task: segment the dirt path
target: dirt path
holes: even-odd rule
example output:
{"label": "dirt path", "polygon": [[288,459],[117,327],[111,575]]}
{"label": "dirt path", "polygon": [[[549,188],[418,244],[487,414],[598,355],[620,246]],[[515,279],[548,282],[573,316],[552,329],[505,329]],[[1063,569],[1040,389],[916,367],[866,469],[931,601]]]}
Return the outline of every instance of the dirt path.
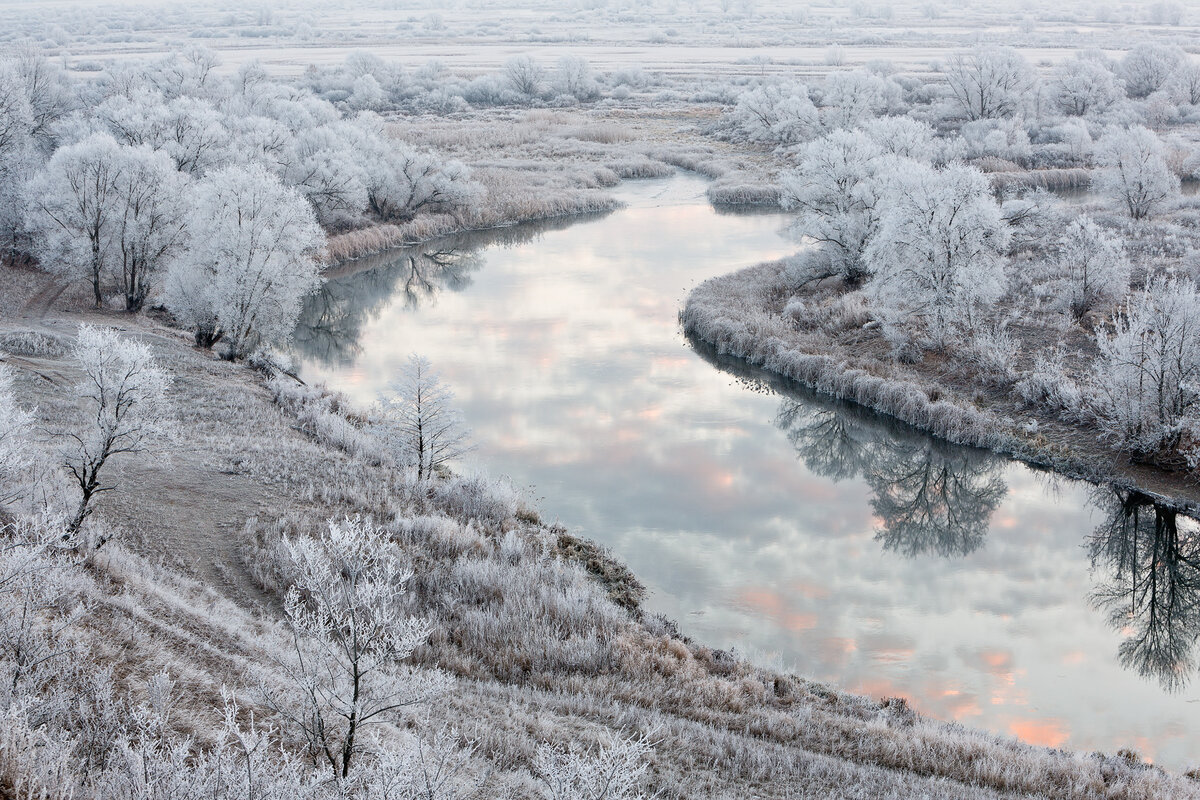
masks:
{"label": "dirt path", "polygon": [[283,503],[260,484],[245,476],[227,474],[199,463],[199,453],[178,452],[169,461],[140,453],[113,464],[112,481],[119,489],[101,496],[96,512],[103,517],[119,520],[137,549],[150,556],[156,556],[248,610],[273,613],[276,603],[260,588],[247,565],[244,532],[248,519],[274,516]]}
{"label": "dirt path", "polygon": [[22,304],[17,315],[24,319],[44,319],[49,313],[53,305],[68,287],[65,281],[52,280]]}

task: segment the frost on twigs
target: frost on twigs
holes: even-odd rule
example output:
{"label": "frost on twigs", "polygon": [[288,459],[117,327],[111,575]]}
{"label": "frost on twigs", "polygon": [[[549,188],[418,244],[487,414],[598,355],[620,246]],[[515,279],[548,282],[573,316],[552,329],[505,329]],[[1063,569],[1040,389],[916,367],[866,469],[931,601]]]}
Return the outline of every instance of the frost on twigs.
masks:
{"label": "frost on twigs", "polygon": [[648,738],[643,736],[624,739],[599,747],[594,753],[572,749],[563,751],[544,743],[539,747],[535,757],[535,770],[543,783],[543,796],[548,800],[642,800],[651,797],[640,788],[649,765],[645,760],[654,749]]}
{"label": "frost on twigs", "polygon": [[73,354],[84,374],[77,390],[85,408],[86,422],[80,428],[62,433],[62,457],[65,468],[80,491],[80,499],[68,530],[75,533],[91,512],[93,497],[116,487],[104,482],[101,474],[110,457],[138,453],[160,445],[170,434],[169,406],[166,394],[171,377],[154,362],[149,347],[144,343],[121,337],[114,330],[80,325]]}
{"label": "frost on twigs", "polygon": [[13,375],[10,368],[0,364],[0,524],[4,520],[5,508],[27,497],[32,488],[27,484],[27,476],[36,458],[32,441],[33,425],[32,415],[17,404],[13,390]]}
{"label": "frost on twigs", "polygon": [[364,729],[395,719],[408,706],[427,700],[442,688],[440,674],[407,670],[399,665],[430,635],[427,622],[410,616],[405,585],[413,574],[401,561],[397,549],[383,530],[362,519],[331,520],[319,539],[284,540],[291,563],[292,583],[285,598],[285,612],[292,631],[293,651],[278,664],[285,676],[286,689],[264,681],[262,690],[266,703],[280,714],[301,737],[313,762],[327,766],[336,780],[348,780],[355,757],[365,746]]}
{"label": "frost on twigs", "polygon": [[212,174],[193,189],[190,200],[195,210],[191,245],[186,254],[172,264],[165,284],[166,304],[178,320],[193,331],[197,346],[210,347],[224,340],[227,358],[241,359],[262,348],[287,342],[299,315],[303,299],[321,284],[315,255],[325,240],[308,202],[294,189],[286,186],[260,166],[231,167]]}
{"label": "frost on twigs", "polygon": [[381,420],[379,426],[381,435],[397,464],[407,467],[415,467],[418,480],[431,478],[446,463],[462,456],[470,450],[469,431],[463,424],[461,412],[451,405],[455,394],[442,381],[427,359],[414,354],[410,356],[398,380],[391,387],[392,394],[382,397],[379,406]]}

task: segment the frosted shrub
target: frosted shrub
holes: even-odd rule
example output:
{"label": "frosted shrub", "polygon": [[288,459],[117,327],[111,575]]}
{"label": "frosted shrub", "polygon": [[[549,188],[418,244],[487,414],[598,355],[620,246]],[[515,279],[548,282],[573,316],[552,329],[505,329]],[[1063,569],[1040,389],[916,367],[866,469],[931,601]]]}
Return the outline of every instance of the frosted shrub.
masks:
{"label": "frosted shrub", "polygon": [[747,140],[785,144],[794,144],[812,139],[821,131],[818,112],[809,95],[807,86],[803,84],[762,86],[745,93],[740,97],[730,118]]}
{"label": "frosted shrub", "polygon": [[499,524],[515,515],[520,503],[519,495],[507,480],[492,481],[481,475],[456,477],[437,486],[435,492],[440,502],[453,512],[468,518]]}
{"label": "frosted shrub", "polygon": [[6,333],[0,334],[0,350],[16,355],[24,356],[58,358],[67,355],[69,351],[69,347],[61,337],[38,331],[13,331]]}
{"label": "frosted shrub", "polygon": [[935,138],[936,133],[930,124],[902,116],[873,118],[861,126],[861,131],[874,142],[884,153],[927,163],[935,159],[939,148]]}
{"label": "frosted shrub", "polygon": [[1079,413],[1083,400],[1083,394],[1078,384],[1067,372],[1065,366],[1065,354],[1060,346],[1048,352],[1039,352],[1035,359],[1033,369],[1022,377],[1014,386],[1014,391],[1027,404],[1057,412],[1069,411],[1074,414]]}
{"label": "frosted shrub", "polygon": [[[458,631],[465,647],[482,658],[497,675],[519,676],[530,671],[560,670],[594,672],[607,668],[614,658],[610,640],[629,623],[626,615],[605,596],[604,590],[576,565],[528,552],[518,553],[510,549],[510,555],[520,555],[516,564],[463,556],[456,561],[450,573],[450,585],[444,587],[446,601],[453,603],[462,622]],[[542,620],[545,627],[531,625],[530,620]],[[555,630],[553,638],[544,636],[547,629]]]}
{"label": "frosted shrub", "polygon": [[822,123],[826,129],[854,129],[871,119],[900,104],[900,87],[891,80],[862,70],[839,70],[831,73],[821,87],[822,106],[819,113]]}
{"label": "frosted shrub", "polygon": [[1055,266],[1059,277],[1055,282],[1059,302],[1077,317],[1081,317],[1090,310],[1123,298],[1128,290],[1131,270],[1131,265],[1123,250],[1120,240],[1104,231],[1085,215],[1073,220],[1059,240]]}
{"label": "frosted shrub", "polygon": [[1011,119],[981,119],[963,125],[960,132],[961,141],[965,146],[965,157],[971,159],[997,158],[1019,164],[1026,163],[1032,155],[1032,148],[1029,137],[1020,121]]}
{"label": "frosted shrub", "polygon": [[549,800],[638,800],[649,797],[639,787],[648,768],[647,757],[653,750],[647,738],[641,737],[621,740],[599,748],[593,753],[575,749],[563,751],[546,744],[539,746],[533,767],[544,784],[543,796]]}
{"label": "frosted shrub", "polygon": [[351,421],[347,397],[324,388],[299,384],[290,378],[276,375],[268,382],[276,404],[296,417],[304,431],[318,440],[339,448],[350,454],[378,462],[383,458],[383,445],[378,439],[362,429],[363,420]]}
{"label": "frosted shrub", "polygon": [[981,328],[966,347],[966,354],[985,373],[1003,380],[1009,379],[1012,374],[1014,362],[1020,348],[1020,342],[1013,337],[1004,324]]}

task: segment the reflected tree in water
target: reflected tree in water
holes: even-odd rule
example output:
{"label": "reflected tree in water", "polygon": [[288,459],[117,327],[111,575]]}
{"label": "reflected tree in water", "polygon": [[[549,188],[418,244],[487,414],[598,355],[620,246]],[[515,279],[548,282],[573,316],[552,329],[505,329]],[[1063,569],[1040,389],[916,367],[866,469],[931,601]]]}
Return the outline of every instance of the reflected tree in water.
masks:
{"label": "reflected tree in water", "polygon": [[433,301],[442,290],[460,291],[471,284],[473,273],[483,266],[483,258],[477,251],[447,247],[434,248],[410,248],[391,252],[383,263],[360,269],[341,277],[333,276],[306,302],[294,335],[294,341],[301,354],[328,364],[352,364],[360,351],[359,342],[363,326],[396,296],[402,297],[406,309],[415,310]]}
{"label": "reflected tree in water", "polygon": [[1156,678],[1168,691],[1177,691],[1185,687],[1196,667],[1195,647],[1200,635],[1200,523],[1139,493],[1104,489],[1097,491],[1097,505],[1106,512],[1106,518],[1090,537],[1089,546],[1093,569],[1106,572],[1108,577],[1091,594],[1095,606],[1108,612],[1109,625],[1126,636],[1118,648],[1120,663],[1144,676]]}
{"label": "reflected tree in water", "polygon": [[885,449],[863,474],[875,494],[871,504],[882,523],[875,537],[887,549],[909,557],[930,553],[945,557],[962,557],[978,549],[985,542],[991,516],[1007,492],[1007,486],[999,474],[1001,464],[988,455],[930,440],[918,443],[897,442]]}
{"label": "reflected tree in water", "polygon": [[985,540],[992,515],[1008,490],[1000,474],[1003,462],[983,452],[951,445],[886,422],[869,411],[844,403],[802,401],[784,398],[775,423],[784,430],[804,464],[815,473],[836,480],[862,476],[873,492],[872,506],[881,523],[875,538],[888,550],[910,557],[931,553],[944,557],[964,557],[979,548]]}
{"label": "reflected tree in water", "polygon": [[[306,301],[293,340],[300,356],[330,365],[351,365],[360,353],[360,338],[363,327],[397,296],[402,297],[405,308],[412,311],[431,304],[443,290],[460,291],[471,285],[474,275],[484,264],[484,252],[491,247],[514,247],[536,240],[548,231],[560,229],[579,222],[580,216],[539,221],[505,228],[466,232],[415,246],[390,250],[340,265],[326,275],[327,280],[320,290]],[[604,214],[589,215],[597,219]]]}
{"label": "reflected tree in water", "polygon": [[836,481],[857,477],[871,458],[874,441],[869,428],[851,419],[851,414],[832,409],[823,409],[813,404],[785,398],[781,403],[774,424],[783,430],[803,463],[813,472]]}

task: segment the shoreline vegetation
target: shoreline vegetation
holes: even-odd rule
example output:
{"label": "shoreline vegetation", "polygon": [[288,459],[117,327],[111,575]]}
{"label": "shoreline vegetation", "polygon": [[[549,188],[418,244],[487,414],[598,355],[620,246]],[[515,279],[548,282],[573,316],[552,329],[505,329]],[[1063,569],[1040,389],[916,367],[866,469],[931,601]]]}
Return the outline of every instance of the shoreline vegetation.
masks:
{"label": "shoreline vegetation", "polygon": [[1163,505],[1190,515],[1200,514],[1200,487],[1179,472],[1131,461],[1120,449],[1104,445],[1086,424],[1066,422],[1045,411],[1031,408],[972,380],[944,360],[901,365],[891,355],[875,325],[856,332],[850,340],[822,336],[821,329],[801,331],[784,313],[785,304],[798,293],[788,275],[788,259],[749,267],[705,281],[691,291],[679,316],[685,335],[709,345],[720,355],[729,355],[837,399],[848,400],[955,444],[980,448],[1073,479],[1135,491]]}

